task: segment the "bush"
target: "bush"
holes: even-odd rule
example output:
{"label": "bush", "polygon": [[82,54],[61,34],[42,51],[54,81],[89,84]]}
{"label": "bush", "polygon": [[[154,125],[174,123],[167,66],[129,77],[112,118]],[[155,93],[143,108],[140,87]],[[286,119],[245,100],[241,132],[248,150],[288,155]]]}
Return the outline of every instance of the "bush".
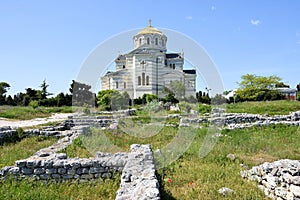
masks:
{"label": "bush", "polygon": [[187,102],[183,101],[183,102],[178,103],[179,108],[181,112],[190,113],[190,111],[192,108],[191,104],[190,104]]}
{"label": "bush", "polygon": [[175,95],[171,93],[168,93],[162,100],[164,103],[169,102],[173,104],[179,103],[179,100],[175,98]]}
{"label": "bush", "polygon": [[151,112],[149,111],[153,112],[157,112],[161,110],[162,108],[159,103],[160,102],[154,101],[150,101],[152,102],[147,103],[144,108],[145,110]]}
{"label": "bush", "polygon": [[198,111],[200,114],[209,113],[211,112],[211,106],[209,105],[203,104],[199,104],[198,109]]}
{"label": "bush", "polygon": [[39,106],[39,102],[36,100],[32,100],[34,101],[30,101],[29,106],[30,106],[34,109],[35,109]]}

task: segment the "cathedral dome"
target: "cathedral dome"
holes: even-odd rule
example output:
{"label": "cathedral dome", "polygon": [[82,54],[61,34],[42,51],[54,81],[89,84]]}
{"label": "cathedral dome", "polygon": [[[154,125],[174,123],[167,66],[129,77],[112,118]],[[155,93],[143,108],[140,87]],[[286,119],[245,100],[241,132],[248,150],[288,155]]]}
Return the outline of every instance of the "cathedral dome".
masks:
{"label": "cathedral dome", "polygon": [[140,31],[139,31],[137,35],[144,34],[156,34],[163,35],[163,33],[159,30],[156,28],[152,27],[151,22],[151,20],[149,20],[149,25]]}
{"label": "cathedral dome", "polygon": [[167,37],[159,30],[151,25],[151,20],[149,20],[149,25],[141,30],[133,37],[134,47],[135,49],[140,47],[147,48],[158,49],[162,51],[166,51],[166,47]]}
{"label": "cathedral dome", "polygon": [[157,34],[162,35],[163,33],[159,30],[158,29],[151,26],[149,26],[145,28],[138,32],[138,35],[143,34]]}

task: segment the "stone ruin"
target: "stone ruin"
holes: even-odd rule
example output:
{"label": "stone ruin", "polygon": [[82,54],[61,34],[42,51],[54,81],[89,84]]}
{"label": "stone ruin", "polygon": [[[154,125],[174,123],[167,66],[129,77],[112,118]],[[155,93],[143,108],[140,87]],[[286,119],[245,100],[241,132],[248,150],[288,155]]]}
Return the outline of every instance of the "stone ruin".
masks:
{"label": "stone ruin", "polygon": [[[105,129],[115,129],[118,124],[118,118],[107,113],[102,113],[102,115],[92,116],[74,116],[57,126],[46,127],[41,130],[37,129],[32,129],[24,131],[26,135],[59,137],[58,142],[47,148],[41,149],[32,156],[26,159],[16,161],[15,166],[6,166],[0,170],[0,180],[9,175],[21,178],[30,177],[41,180],[47,180],[52,179],[58,181],[71,180],[73,179],[82,182],[100,178],[110,178],[116,173],[121,173],[121,181],[119,189],[116,196],[116,200],[129,199],[160,199],[159,184],[155,174],[155,169],[153,153],[149,145],[143,145],[135,144],[130,146],[130,152],[126,152],[113,154],[99,152],[92,158],[69,158],[63,153],[56,153],[73,143],[74,140],[86,131],[91,125]],[[255,180],[259,182],[259,186],[265,193],[268,196],[275,199],[300,200],[300,161],[282,160],[271,163],[266,163],[241,172],[242,176],[251,180]],[[167,118],[176,118],[180,119],[179,126],[186,126],[195,125],[201,127],[201,124],[212,122],[211,123],[219,124],[229,129],[237,129],[255,126],[267,126],[278,123],[296,126],[300,125],[300,110],[286,115],[266,116],[250,114],[244,114],[217,112],[213,112],[211,116],[197,117],[184,117],[178,114],[167,115]],[[16,128],[8,127],[0,127],[0,142],[16,134]],[[118,113],[118,117],[123,117],[131,114],[135,111],[130,110],[125,113]]]}
{"label": "stone ruin", "polygon": [[276,161],[272,163],[266,162],[258,166],[251,167],[253,169],[241,171],[241,176],[250,180],[259,182],[259,188],[263,191],[265,195],[273,199],[280,200],[300,200],[300,161],[294,160],[285,159],[283,160]]}
{"label": "stone ruin", "polygon": [[[39,136],[37,135],[62,137],[58,142],[46,148],[38,150],[33,156],[26,159],[16,161],[14,166],[9,166],[3,167],[0,171],[0,179],[4,179],[8,176],[13,176],[17,178],[33,178],[37,180],[49,180],[51,179],[56,181],[77,180],[81,182],[89,181],[94,179],[103,178],[110,178],[116,173],[121,173],[121,184],[116,196],[116,200],[129,199],[152,199],[156,200],[160,199],[159,187],[159,183],[156,177],[153,153],[151,149],[150,145],[146,145],[132,144],[130,148],[130,152],[121,152],[113,154],[99,152],[92,158],[68,158],[65,153],[56,153],[64,149],[69,145],[72,144],[74,140],[82,134],[85,134],[85,130],[91,126],[96,126],[102,128],[109,128],[111,124],[116,123],[116,119],[110,116],[81,116],[79,117],[73,117],[59,125],[55,127],[47,127],[41,130],[36,129],[26,130],[24,134]],[[16,128],[6,127],[0,128],[0,139],[12,136],[16,132]]]}

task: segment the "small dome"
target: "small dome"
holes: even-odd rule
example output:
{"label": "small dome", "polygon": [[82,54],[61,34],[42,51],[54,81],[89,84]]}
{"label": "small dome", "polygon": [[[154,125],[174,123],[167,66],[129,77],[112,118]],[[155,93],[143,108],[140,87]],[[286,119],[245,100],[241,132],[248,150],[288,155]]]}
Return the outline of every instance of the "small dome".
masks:
{"label": "small dome", "polygon": [[159,30],[156,28],[152,27],[151,22],[151,20],[149,20],[149,24],[148,27],[146,27],[140,31],[139,31],[137,35],[144,34],[156,34],[163,35],[163,33]]}

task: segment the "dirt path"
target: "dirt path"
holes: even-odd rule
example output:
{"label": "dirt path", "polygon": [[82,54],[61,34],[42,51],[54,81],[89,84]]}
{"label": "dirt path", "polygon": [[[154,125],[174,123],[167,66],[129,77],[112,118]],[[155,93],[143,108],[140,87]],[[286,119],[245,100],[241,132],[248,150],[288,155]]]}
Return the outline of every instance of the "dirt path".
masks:
{"label": "dirt path", "polygon": [[50,122],[55,122],[62,121],[68,118],[68,116],[72,115],[72,113],[56,113],[49,117],[43,118],[37,118],[29,120],[11,120],[3,118],[0,118],[0,127],[6,126],[17,127],[25,127],[34,126],[47,123]]}

